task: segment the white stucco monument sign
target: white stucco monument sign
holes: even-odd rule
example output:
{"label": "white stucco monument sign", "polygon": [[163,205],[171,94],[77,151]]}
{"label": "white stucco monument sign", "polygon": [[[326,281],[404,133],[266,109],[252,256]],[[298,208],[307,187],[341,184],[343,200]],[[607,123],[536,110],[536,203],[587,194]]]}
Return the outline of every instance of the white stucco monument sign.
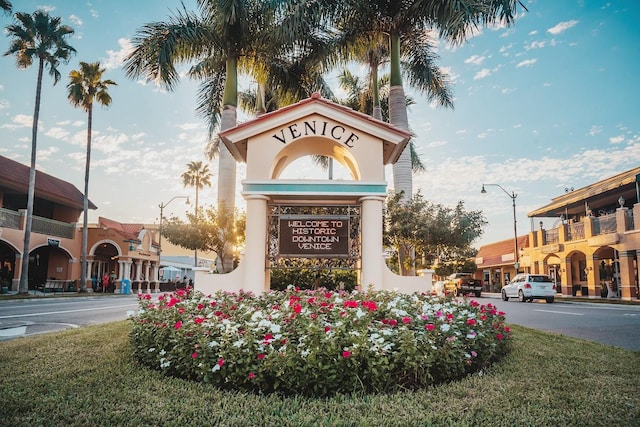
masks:
{"label": "white stucco monument sign", "polygon": [[[229,274],[209,274],[205,271],[196,271],[195,288],[209,294],[217,290],[237,291],[242,290],[261,293],[269,289],[269,258],[311,257],[354,258],[358,267],[360,288],[395,289],[403,292],[430,291],[431,275],[416,277],[398,276],[388,269],[383,258],[383,207],[387,192],[384,171],[385,165],[395,163],[409,141],[410,134],[371,117],[314,95],[312,97],[222,132],[220,138],[237,161],[246,163],[246,177],[242,182],[242,195],[246,201],[246,227],[245,254],[237,268]],[[342,164],[350,173],[352,180],[281,180],[280,175],[294,160],[310,155],[327,156]],[[334,213],[325,215],[295,212],[295,207],[320,208],[338,206],[357,209],[359,213],[358,222],[348,215]],[[280,212],[279,206],[287,206],[287,213]]]}

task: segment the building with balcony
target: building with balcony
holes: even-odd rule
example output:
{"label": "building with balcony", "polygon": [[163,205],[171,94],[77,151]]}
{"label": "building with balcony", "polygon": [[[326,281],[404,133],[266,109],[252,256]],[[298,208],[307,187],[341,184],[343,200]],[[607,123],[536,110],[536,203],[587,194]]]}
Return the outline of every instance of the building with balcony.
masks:
{"label": "building with balcony", "polygon": [[[81,251],[81,234],[78,233],[77,222],[83,210],[83,194],[71,184],[40,171],[36,171],[34,201],[29,254],[23,254],[29,181],[29,167],[5,157],[0,156],[0,279],[2,286],[17,290],[23,262],[29,262],[28,282],[30,290],[50,279],[69,280],[79,278],[80,272],[79,255]],[[96,209],[95,205],[89,201],[89,209]]]}
{"label": "building with balcony", "polygon": [[[519,237],[518,265],[516,267],[513,239],[484,246],[479,250],[476,260],[478,267],[477,276],[489,284],[491,290],[498,290],[505,282],[506,276],[521,271],[549,275],[556,283],[557,291],[563,295],[578,295],[591,298],[608,298],[635,299],[639,297],[638,286],[638,266],[640,259],[640,206],[639,202],[640,166],[576,190],[568,190],[544,206],[529,213],[532,223],[532,229],[527,236]],[[551,226],[545,228],[544,224],[550,222]],[[553,221],[540,221],[544,218]]]}

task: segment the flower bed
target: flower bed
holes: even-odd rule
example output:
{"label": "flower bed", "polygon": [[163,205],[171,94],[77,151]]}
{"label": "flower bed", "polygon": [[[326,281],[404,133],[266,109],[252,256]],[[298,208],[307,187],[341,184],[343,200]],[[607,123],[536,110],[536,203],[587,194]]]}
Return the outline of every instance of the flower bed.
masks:
{"label": "flower bed", "polygon": [[479,371],[508,352],[511,339],[510,328],[505,325],[503,313],[490,304],[481,305],[474,301],[437,298],[429,295],[408,295],[385,291],[361,293],[355,292],[302,291],[290,288],[257,296],[246,293],[219,293],[207,296],[189,289],[161,295],[155,302],[149,294],[139,296],[140,310],[134,317],[130,336],[135,358],[139,363],[178,377],[210,383],[222,389],[243,390],[264,393],[274,392],[318,396],[356,392],[383,392],[426,387]]}

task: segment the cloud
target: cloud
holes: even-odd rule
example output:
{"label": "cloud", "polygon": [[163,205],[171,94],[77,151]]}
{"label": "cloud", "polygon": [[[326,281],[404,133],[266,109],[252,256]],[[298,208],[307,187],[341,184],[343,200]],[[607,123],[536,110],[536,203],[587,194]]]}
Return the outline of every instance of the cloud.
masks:
{"label": "cloud", "polygon": [[107,58],[101,58],[101,64],[106,70],[110,70],[115,69],[121,67],[124,59],[129,53],[133,48],[130,40],[125,38],[118,39],[118,44],[120,47],[119,51],[107,50]]}
{"label": "cloud", "polygon": [[588,133],[590,136],[594,136],[602,132],[603,126],[593,125],[590,129]]}
{"label": "cloud", "polygon": [[32,116],[19,114],[14,116],[11,124],[4,124],[0,126],[0,128],[13,129],[24,127],[31,127],[33,120]]}
{"label": "cloud", "polygon": [[545,46],[546,42],[544,41],[534,41],[529,44],[525,46],[525,50],[528,50],[542,48]]}
{"label": "cloud", "polygon": [[483,69],[476,73],[474,77],[473,76],[473,80],[477,80],[485,78],[491,75],[491,71],[487,68],[483,68]]}
{"label": "cloud", "polygon": [[470,63],[476,65],[481,65],[486,58],[485,56],[473,55],[472,56],[464,60],[465,63]]}
{"label": "cloud", "polygon": [[528,59],[518,63],[515,68],[519,68],[527,66],[527,67],[532,65],[536,63],[537,61],[537,59]]}
{"label": "cloud", "polygon": [[45,132],[46,137],[47,136],[55,139],[62,140],[63,140],[70,135],[70,132],[60,127],[54,127]]}
{"label": "cloud", "polygon": [[81,26],[83,25],[83,21],[77,16],[73,14],[69,16],[69,19],[74,25]]}
{"label": "cloud", "polygon": [[556,35],[561,33],[573,27],[578,24],[579,21],[575,20],[571,20],[569,21],[564,21],[557,24],[553,27],[547,29],[547,32],[553,35]]}
{"label": "cloud", "polygon": [[447,145],[448,143],[448,141],[433,141],[429,143],[428,143],[426,147],[429,148],[435,148]]}
{"label": "cloud", "polygon": [[0,110],[5,109],[6,109],[10,108],[10,104],[8,100],[4,99],[1,99],[0,102]]}
{"label": "cloud", "polygon": [[624,136],[622,135],[618,135],[620,136],[611,137],[609,138],[609,142],[612,144],[618,144],[624,141]]}

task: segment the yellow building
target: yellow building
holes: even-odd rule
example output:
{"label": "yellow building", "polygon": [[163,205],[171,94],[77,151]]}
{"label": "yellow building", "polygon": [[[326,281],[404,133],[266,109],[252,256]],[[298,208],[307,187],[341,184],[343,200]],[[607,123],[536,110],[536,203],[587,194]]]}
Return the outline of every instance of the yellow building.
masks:
{"label": "yellow building", "polygon": [[[638,167],[576,190],[570,190],[554,199],[547,205],[528,213],[532,223],[532,230],[529,234],[518,238],[519,253],[515,262],[513,239],[484,246],[480,249],[476,259],[479,271],[475,274],[487,282],[487,290],[497,291],[505,282],[505,276],[513,275],[516,271],[547,274],[556,282],[558,292],[565,296],[578,295],[591,298],[619,298],[627,300],[638,298],[638,268],[640,253],[640,205],[638,201],[640,171]],[[543,226],[550,221],[537,221],[542,218],[555,220],[552,226]]]}

